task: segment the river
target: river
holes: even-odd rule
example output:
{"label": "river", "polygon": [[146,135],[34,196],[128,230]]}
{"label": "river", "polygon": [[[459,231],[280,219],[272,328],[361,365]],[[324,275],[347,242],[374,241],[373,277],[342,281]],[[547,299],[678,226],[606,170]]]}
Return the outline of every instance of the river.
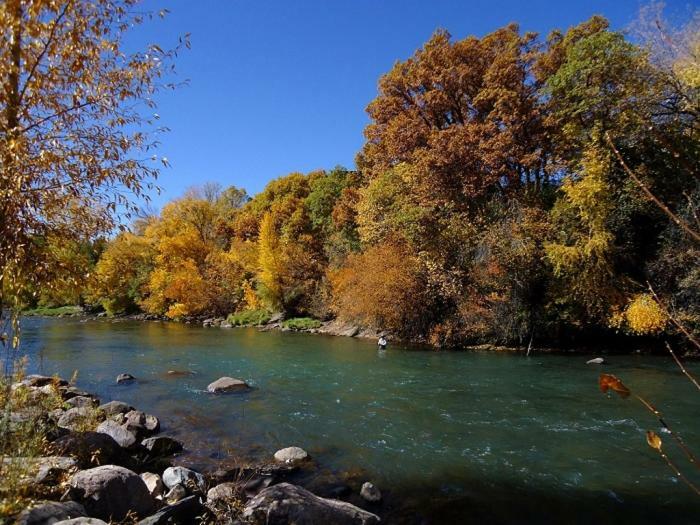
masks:
{"label": "river", "polygon": [[[660,432],[655,419],[635,400],[601,394],[596,385],[600,370],[617,375],[633,390],[654,402],[690,445],[700,449],[700,396],[669,358],[638,355],[612,356],[603,368],[584,364],[592,356],[544,354],[524,355],[470,352],[437,352],[393,345],[379,353],[373,342],[341,337],[236,329],[207,328],[174,323],[28,318],[23,320],[23,351],[29,355],[29,371],[68,377],[77,369],[77,385],[107,400],[119,399],[160,417],[164,432],[184,441],[187,451],[178,461],[199,468],[238,458],[262,458],[285,446],[303,446],[325,473],[345,473],[372,480],[388,495],[380,512],[391,523],[700,523],[700,501],[644,442],[647,428]],[[222,375],[243,379],[255,388],[248,393],[217,396],[206,394],[206,385]],[[699,481],[698,472],[675,451],[668,434],[659,433],[673,460]],[[125,371],[138,378],[130,385],[115,385],[115,377]],[[187,376],[167,374],[169,370],[194,372]],[[698,363],[691,363],[690,370],[700,374]]]}

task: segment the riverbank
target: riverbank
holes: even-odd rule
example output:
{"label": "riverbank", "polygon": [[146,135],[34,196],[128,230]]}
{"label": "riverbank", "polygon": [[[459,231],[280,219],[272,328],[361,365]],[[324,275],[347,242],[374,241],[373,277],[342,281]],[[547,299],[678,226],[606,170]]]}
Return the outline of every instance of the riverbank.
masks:
{"label": "riverbank", "polygon": [[[2,466],[2,489],[6,497],[15,492],[32,503],[17,514],[2,516],[22,525],[81,523],[101,524],[108,522],[127,520],[147,525],[166,523],[225,523],[256,524],[301,522],[373,525],[381,520],[374,512],[381,508],[382,494],[370,481],[328,479],[325,487],[316,486],[333,498],[319,496],[301,486],[302,479],[310,480],[320,467],[301,447],[289,446],[270,454],[268,461],[256,462],[230,455],[217,469],[201,472],[178,464],[178,455],[195,444],[181,442],[160,432],[160,419],[117,400],[102,403],[94,394],[78,389],[63,378],[31,375],[11,384],[12,399],[7,426],[11,438],[21,439],[23,431],[40,426],[46,443],[42,455],[31,457],[4,456]],[[224,377],[208,386],[211,395],[245,395],[248,385]],[[124,373],[114,380],[118,385],[135,381],[133,376]],[[67,521],[90,517],[91,521]]]}

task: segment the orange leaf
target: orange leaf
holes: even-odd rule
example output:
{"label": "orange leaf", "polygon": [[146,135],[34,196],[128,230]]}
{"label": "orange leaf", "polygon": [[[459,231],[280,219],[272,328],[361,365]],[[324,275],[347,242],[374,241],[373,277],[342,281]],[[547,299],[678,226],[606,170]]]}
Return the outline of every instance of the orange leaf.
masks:
{"label": "orange leaf", "polygon": [[619,394],[622,398],[626,398],[630,395],[630,391],[618,378],[613,375],[609,374],[601,374],[599,378],[599,386],[602,392],[605,393],[611,390]]}
{"label": "orange leaf", "polygon": [[661,452],[662,442],[659,436],[655,432],[651,431],[647,431],[646,436],[647,442],[650,447],[660,452]]}

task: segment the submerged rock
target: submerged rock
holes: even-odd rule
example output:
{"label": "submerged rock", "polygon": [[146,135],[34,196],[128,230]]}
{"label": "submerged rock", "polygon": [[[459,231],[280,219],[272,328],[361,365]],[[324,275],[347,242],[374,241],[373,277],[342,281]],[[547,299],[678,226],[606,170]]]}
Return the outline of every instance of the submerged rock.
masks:
{"label": "submerged rock", "polygon": [[136,378],[132,375],[127,373],[123,373],[118,375],[116,379],[116,383],[119,384],[130,382],[134,380]]}
{"label": "submerged rock", "polygon": [[40,502],[24,510],[18,517],[16,523],[19,525],[52,525],[59,521],[74,518],[87,516],[85,508],[75,501],[61,502],[46,501]]}
{"label": "submerged rock", "polygon": [[374,503],[381,501],[382,497],[380,490],[376,486],[370,482],[365,482],[361,488],[360,494],[362,498],[369,502]]}
{"label": "submerged rock", "polygon": [[79,472],[70,479],[71,495],[82,503],[90,515],[106,520],[122,520],[130,513],[134,513],[139,516],[146,516],[153,508],[154,503],[144,481],[135,473],[125,468],[113,465],[106,465]]}
{"label": "submerged rock", "polygon": [[298,525],[329,524],[340,525],[373,525],[379,523],[379,517],[349,503],[337,500],[321,498],[302,488],[288,483],[283,483],[266,488],[248,502],[242,515],[252,523],[258,525],[281,525],[291,523]]}
{"label": "submerged rock", "polygon": [[278,450],[274,455],[274,458],[277,462],[289,464],[296,464],[304,461],[309,458],[308,453],[303,449],[299,447],[293,446]]}
{"label": "submerged rock", "polygon": [[213,393],[221,393],[246,390],[249,387],[244,381],[229,377],[223,377],[209,384],[207,388],[208,392]]}
{"label": "submerged rock", "polygon": [[597,358],[590,359],[590,360],[585,363],[587,364],[605,364],[605,359],[601,357],[597,357]]}

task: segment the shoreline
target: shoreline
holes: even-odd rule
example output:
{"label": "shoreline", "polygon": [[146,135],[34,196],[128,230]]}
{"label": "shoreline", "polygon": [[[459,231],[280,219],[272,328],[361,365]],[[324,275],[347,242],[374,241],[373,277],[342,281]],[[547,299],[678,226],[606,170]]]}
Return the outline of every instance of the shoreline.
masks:
{"label": "shoreline", "polygon": [[[320,321],[321,327],[306,329],[295,329],[284,327],[282,323],[285,319],[279,314],[273,315],[268,323],[260,324],[250,324],[234,326],[221,317],[217,318],[204,316],[177,320],[153,314],[142,313],[108,316],[103,312],[95,314],[82,310],[71,313],[49,314],[22,313],[22,316],[48,318],[74,318],[85,320],[119,322],[124,321],[149,322],[164,322],[224,329],[253,328],[262,332],[273,331],[356,338],[375,342],[381,335],[385,335],[391,343],[398,344],[419,350],[443,352],[488,352],[523,355],[528,355],[528,346],[511,346],[494,343],[484,343],[466,344],[458,348],[440,348],[421,341],[400,340],[382,331],[363,328],[355,324],[338,320]],[[660,341],[638,341],[633,338],[611,338],[606,340],[587,342],[563,346],[533,346],[530,350],[530,355],[545,354],[581,356],[592,355],[645,355],[668,356],[668,352]],[[700,354],[688,350],[682,357],[691,360],[700,359]]]}

